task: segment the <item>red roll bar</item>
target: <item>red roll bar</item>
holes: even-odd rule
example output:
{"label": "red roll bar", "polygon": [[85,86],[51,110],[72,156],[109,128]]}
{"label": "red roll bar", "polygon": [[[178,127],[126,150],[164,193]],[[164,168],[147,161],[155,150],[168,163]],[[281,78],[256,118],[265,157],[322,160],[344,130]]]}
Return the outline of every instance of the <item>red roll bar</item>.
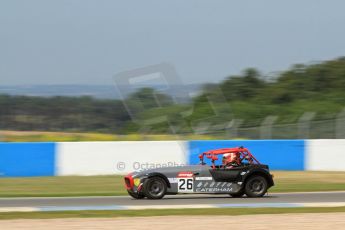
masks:
{"label": "red roll bar", "polygon": [[240,154],[239,162],[240,162],[245,159],[247,159],[250,164],[260,164],[260,163],[250,152],[247,148],[241,147],[237,147],[233,148],[225,148],[213,150],[208,151],[203,153],[199,155],[201,165],[202,164],[204,164],[204,158],[206,155],[206,158],[211,159],[212,163],[212,167],[215,168],[215,161],[218,160],[217,154],[218,155],[222,155],[228,153],[236,153]]}

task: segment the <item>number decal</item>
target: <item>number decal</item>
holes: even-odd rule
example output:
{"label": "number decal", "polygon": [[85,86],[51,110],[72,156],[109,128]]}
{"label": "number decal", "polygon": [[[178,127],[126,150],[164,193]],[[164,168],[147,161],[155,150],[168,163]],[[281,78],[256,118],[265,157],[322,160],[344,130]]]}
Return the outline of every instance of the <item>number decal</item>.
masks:
{"label": "number decal", "polygon": [[178,192],[183,193],[192,193],[193,191],[193,186],[194,182],[193,178],[178,178]]}
{"label": "number decal", "polygon": [[187,190],[192,190],[193,192],[193,179],[187,179]]}
{"label": "number decal", "polygon": [[179,181],[178,185],[179,183],[179,190],[185,190],[184,184],[185,186],[186,182],[185,184],[186,180],[185,178],[180,178]]}

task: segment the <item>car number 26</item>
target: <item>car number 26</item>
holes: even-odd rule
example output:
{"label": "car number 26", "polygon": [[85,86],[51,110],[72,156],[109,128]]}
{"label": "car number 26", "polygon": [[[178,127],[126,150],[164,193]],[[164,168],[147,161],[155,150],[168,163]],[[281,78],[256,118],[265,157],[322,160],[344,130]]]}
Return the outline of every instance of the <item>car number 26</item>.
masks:
{"label": "car number 26", "polygon": [[178,181],[178,192],[193,192],[193,186],[194,182],[193,178],[179,178]]}

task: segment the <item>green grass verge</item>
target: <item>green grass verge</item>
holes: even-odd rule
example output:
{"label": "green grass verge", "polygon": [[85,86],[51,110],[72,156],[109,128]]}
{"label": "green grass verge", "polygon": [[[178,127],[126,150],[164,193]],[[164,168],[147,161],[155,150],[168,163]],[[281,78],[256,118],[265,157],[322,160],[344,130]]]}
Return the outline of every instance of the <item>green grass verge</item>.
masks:
{"label": "green grass verge", "polygon": [[69,142],[92,141],[145,141],[149,140],[153,141],[170,140],[191,140],[195,139],[200,140],[208,140],[221,139],[221,136],[198,135],[194,134],[182,135],[167,135],[163,134],[149,135],[143,135],[135,134],[121,135],[102,133],[84,133],[62,132],[54,132],[32,131],[12,131],[0,130],[0,137],[3,139],[0,141],[11,142]]}
{"label": "green grass verge", "polygon": [[0,219],[41,219],[64,218],[100,218],[129,217],[159,216],[184,215],[232,215],[243,215],[266,214],[298,213],[315,213],[338,212],[345,212],[345,207],[329,207],[325,208],[226,208],[192,209],[169,209],[155,210],[151,209],[147,210],[134,210],[112,211],[76,211],[42,212],[20,212],[0,213]]}
{"label": "green grass verge", "polygon": [[272,174],[274,174],[274,180],[276,185],[269,190],[272,192],[302,192],[325,191],[345,191],[345,172],[330,172],[308,171],[273,171]]}
{"label": "green grass verge", "polygon": [[[60,196],[103,196],[126,195],[122,176],[67,176],[63,177],[41,177],[19,178],[0,178],[0,197],[30,197],[39,196],[43,197]],[[345,172],[297,172],[278,171],[273,172],[276,185],[270,189],[270,192],[300,192],[323,191],[336,191],[345,190]]]}
{"label": "green grass verge", "polygon": [[64,176],[62,177],[38,177],[16,178],[0,178],[0,197],[33,197],[37,196],[46,197],[50,197],[55,196],[59,197],[64,196],[106,196],[125,195],[127,193],[124,187],[123,176]]}

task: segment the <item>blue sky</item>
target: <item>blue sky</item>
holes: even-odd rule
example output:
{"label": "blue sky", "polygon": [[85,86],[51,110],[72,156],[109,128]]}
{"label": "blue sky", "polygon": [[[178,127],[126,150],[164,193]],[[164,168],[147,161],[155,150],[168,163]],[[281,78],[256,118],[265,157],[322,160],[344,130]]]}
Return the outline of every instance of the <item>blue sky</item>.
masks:
{"label": "blue sky", "polygon": [[112,84],[112,76],[119,72],[164,62],[173,63],[184,83],[218,82],[230,75],[239,74],[245,67],[255,67],[266,73],[283,70],[296,63],[305,63],[330,59],[345,55],[345,1],[295,0],[286,1],[272,0],[251,1],[209,0],[173,0],[165,1],[153,0],[137,1],[93,0],[32,0],[28,1],[10,0],[0,0],[0,85],[31,84]]}

